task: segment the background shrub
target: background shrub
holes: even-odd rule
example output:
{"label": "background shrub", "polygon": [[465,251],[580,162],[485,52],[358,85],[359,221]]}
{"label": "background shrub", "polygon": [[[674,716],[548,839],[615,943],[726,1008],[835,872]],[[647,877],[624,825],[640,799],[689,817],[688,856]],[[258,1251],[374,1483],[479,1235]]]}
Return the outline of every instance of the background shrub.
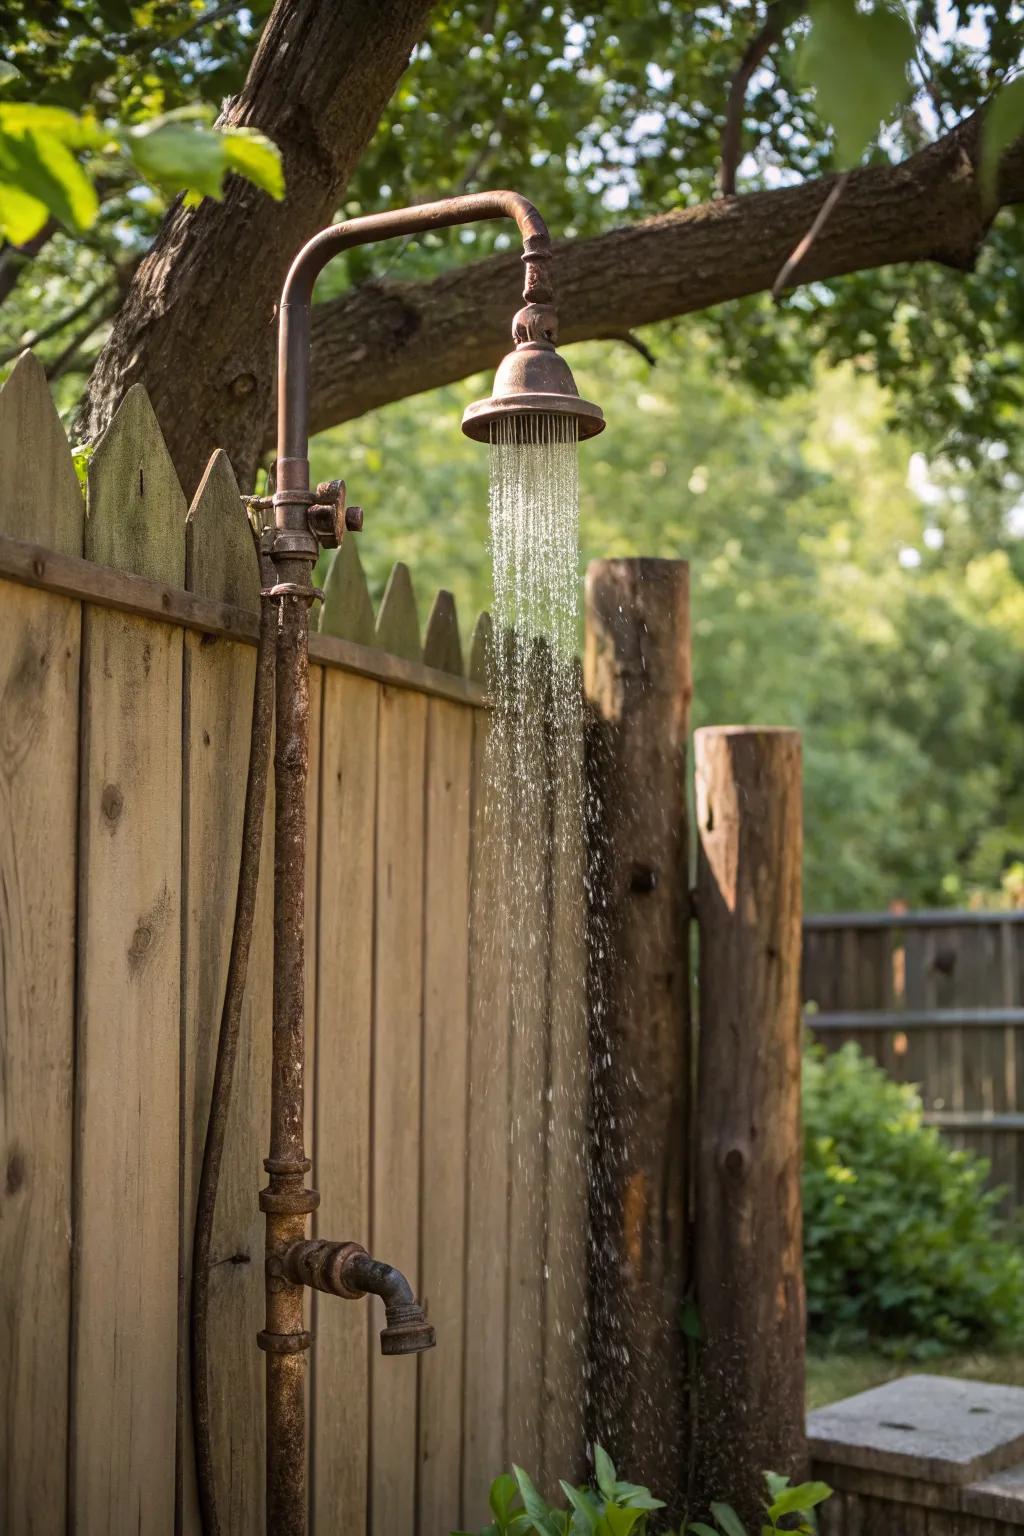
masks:
{"label": "background shrub", "polygon": [[1009,1238],[994,1209],[999,1196],[984,1187],[989,1165],[971,1153],[954,1150],[935,1130],[924,1125],[921,1100],[915,1088],[894,1083],[852,1044],[830,1055],[816,1047],[804,1059],[805,1166],[804,1171],[805,1251],[809,1331],[835,1347],[850,1348],[870,1344],[920,1357],[961,1346],[1024,1339],[1024,1252]]}

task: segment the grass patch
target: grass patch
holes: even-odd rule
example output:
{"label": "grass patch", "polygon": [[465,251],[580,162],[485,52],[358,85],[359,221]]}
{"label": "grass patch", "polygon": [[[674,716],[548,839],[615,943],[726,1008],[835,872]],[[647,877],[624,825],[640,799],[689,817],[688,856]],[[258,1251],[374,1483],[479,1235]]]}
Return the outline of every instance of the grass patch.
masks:
{"label": "grass patch", "polygon": [[927,1359],[927,1363],[895,1360],[877,1354],[863,1353],[807,1354],[807,1405],[812,1410],[906,1375],[915,1374],[931,1374],[966,1378],[1009,1385],[1024,1386],[1024,1350],[1018,1351],[963,1351]]}

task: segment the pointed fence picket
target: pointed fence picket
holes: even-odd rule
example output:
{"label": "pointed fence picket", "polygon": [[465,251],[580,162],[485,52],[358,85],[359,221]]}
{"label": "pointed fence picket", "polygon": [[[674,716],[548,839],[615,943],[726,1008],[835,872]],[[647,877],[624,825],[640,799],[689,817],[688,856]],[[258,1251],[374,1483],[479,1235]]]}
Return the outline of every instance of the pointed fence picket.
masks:
{"label": "pointed fence picket", "polygon": [[[0,1528],[18,1530],[30,1506],[35,1528],[197,1533],[187,1340],[192,1229],[230,939],[248,748],[260,572],[228,459],[216,453],[188,512],[145,391],[130,391],[89,464],[88,511],[39,363],[26,355],[0,391],[0,703],[0,953],[3,957],[0,1158]],[[573,904],[583,902],[571,851],[549,858],[542,825],[530,845],[532,877],[553,908],[552,943],[529,962],[543,969],[535,1050],[511,1036],[508,900],[485,778],[488,618],[480,618],[465,665],[451,594],[437,593],[422,639],[410,572],[396,565],[376,616],[352,537],[330,565],[310,642],[307,1134],[321,1200],[316,1233],[361,1241],[404,1269],[423,1290],[439,1333],[436,1353],[416,1359],[380,1359],[381,1308],[312,1297],[311,1506],[316,1529],[436,1535],[485,1515],[487,1487],[513,1448],[546,1477],[577,1470],[563,1420],[579,1422],[585,1196],[567,1128],[586,1106],[571,1077],[583,1008]],[[271,993],[272,783],[253,943],[212,1253],[210,1390],[216,1477],[224,1531],[251,1536],[263,1529],[263,1360],[255,1346],[263,1295],[263,1225],[257,1202],[267,1138]],[[546,1287],[540,1265],[558,1251],[575,1258]]]}

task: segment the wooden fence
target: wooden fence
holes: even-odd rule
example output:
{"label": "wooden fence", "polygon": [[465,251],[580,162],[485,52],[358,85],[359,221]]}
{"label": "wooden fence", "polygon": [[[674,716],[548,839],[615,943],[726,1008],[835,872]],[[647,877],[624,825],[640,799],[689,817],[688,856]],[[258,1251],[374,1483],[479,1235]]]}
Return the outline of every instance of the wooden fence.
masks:
{"label": "wooden fence", "polygon": [[[131,390],[89,465],[86,503],[39,364],[23,357],[0,393],[0,1105],[0,1527],[5,1532],[197,1531],[188,1410],[186,1319],[192,1221],[230,936],[254,665],[259,572],[229,462],[217,454],[188,509],[144,390]],[[545,926],[542,1051],[528,1057],[509,1025],[506,928],[498,861],[487,840],[480,779],[489,718],[480,674],[489,625],[480,619],[465,673],[452,599],[438,593],[422,645],[409,572],[397,565],[375,618],[351,539],[332,568],[313,640],[308,927],[308,1111],[320,1234],[358,1239],[413,1277],[438,1328],[438,1349],[417,1359],[381,1360],[371,1307],[312,1295],[311,1495],[318,1528],[359,1536],[438,1536],[484,1517],[488,1480],[515,1455],[547,1478],[581,1461],[584,1180],[576,1146],[586,1101],[573,1077],[584,1050],[581,869],[563,839],[537,832],[557,921]],[[251,1536],[263,1526],[262,1220],[256,1201],[268,1139],[271,889],[265,858],[214,1244],[210,1326],[216,1467],[227,1530]],[[532,1131],[510,1156],[510,1100],[533,1105]]]}
{"label": "wooden fence", "polygon": [[919,1084],[928,1121],[944,1130],[958,1145],[971,1148],[992,1161],[992,1182],[1007,1189],[1007,1209],[1019,1209],[1024,1199],[1024,912],[935,911],[838,914],[807,917],[804,927],[803,994],[807,1024],[830,1048],[853,1040],[896,1080]]}

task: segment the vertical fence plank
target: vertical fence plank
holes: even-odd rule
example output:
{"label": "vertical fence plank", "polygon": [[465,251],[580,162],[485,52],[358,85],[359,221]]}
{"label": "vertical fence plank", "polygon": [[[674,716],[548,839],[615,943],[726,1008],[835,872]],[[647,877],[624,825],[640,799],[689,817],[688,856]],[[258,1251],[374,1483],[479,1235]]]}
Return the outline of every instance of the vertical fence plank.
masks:
{"label": "vertical fence plank", "polygon": [[512,858],[505,877],[512,884],[505,897],[506,921],[510,922],[511,962],[510,1116],[508,1383],[508,1459],[526,1467],[532,1476],[540,1477],[542,1456],[546,1217],[549,1046],[548,1037],[551,917],[550,852],[552,833],[552,798],[546,770],[544,730],[551,690],[551,656],[547,645],[537,640],[515,669],[523,680],[521,706],[525,714],[522,755],[509,788],[512,798]]}
{"label": "vertical fence plank", "polygon": [[[321,747],[319,842],[319,917],[315,1095],[314,1181],[322,1196],[316,1219],[317,1234],[329,1239],[370,1242],[370,1051],[373,999],[375,815],[379,686],[332,670],[325,676]],[[370,1305],[317,1296],[315,1357],[313,1365],[314,1425],[314,1528],[329,1530],[341,1523],[351,1536],[366,1536]],[[332,621],[332,591],[328,590],[322,618]]]}
{"label": "vertical fence plank", "polygon": [[[72,1470],[76,1527],[83,1534],[126,1528],[143,1533],[170,1531],[174,1521],[178,1290],[179,1167],[181,775],[181,632],[115,611],[86,608],[83,629],[84,724],[80,813],[80,907],[76,1197],[77,1209]],[[184,500],[145,391],[137,385],[127,395],[91,462],[85,552],[93,560],[180,586],[184,575]]]}
{"label": "vertical fence plank", "polygon": [[[75,978],[75,924],[80,608],[74,601],[4,582],[0,586],[5,621],[0,632],[0,1124],[0,1494],[0,1529],[61,1532],[65,1526],[71,1230],[72,1080]],[[65,553],[81,554],[84,505],[65,440],[38,361],[26,354],[15,366],[0,395],[0,532]]]}
{"label": "vertical fence plank", "polygon": [[[405,1272],[415,1287],[418,1278],[422,1020],[424,765],[427,704],[425,696],[384,686],[379,702],[373,1070],[372,1252]],[[374,1536],[414,1531],[417,1452],[417,1373],[414,1359],[383,1359],[371,1350],[371,1417],[370,1528]],[[410,659],[420,658],[418,623],[408,571],[396,565],[388,584],[377,624],[377,645]],[[377,1331],[384,1323],[382,1303],[372,1297],[372,1328]]]}
{"label": "vertical fence plank", "polygon": [[[371,1081],[378,685],[328,670],[324,674],[319,777],[317,995],[314,1081],[314,1177],[322,1203],[314,1219],[318,1236],[368,1242],[370,1226]],[[312,1371],[312,1524],[342,1512],[353,1536],[366,1536],[369,1442],[369,1307],[364,1302],[350,1305],[315,1296],[316,1342]],[[373,641],[374,616],[354,537],[345,539],[328,572],[319,630],[367,645]]]}
{"label": "vertical fence plank", "polygon": [[[467,1094],[469,872],[469,810],[473,733],[473,710],[431,698],[427,723],[424,951],[424,1009],[421,1258],[421,1293],[438,1334],[438,1348],[421,1357],[419,1389],[419,1478],[416,1513],[419,1536],[451,1531],[460,1521],[462,1387],[465,1267],[465,1174]],[[432,614],[425,653],[427,663],[462,674],[456,614],[448,594],[441,593]]]}
{"label": "vertical fence plank", "polygon": [[[505,1464],[506,1344],[509,1153],[509,1012],[510,954],[500,832],[502,819],[494,802],[495,786],[488,781],[488,737],[494,726],[489,712],[478,711],[474,720],[470,938],[469,971],[470,986],[467,1202],[468,1208],[466,1269],[467,1275],[464,1393],[463,1519],[467,1526],[486,1524],[489,1482]],[[484,686],[490,682],[493,638],[489,615],[483,614],[475,627],[468,671],[470,679]]]}
{"label": "vertical fence plank", "polygon": [[760,1518],[765,1468],[799,1478],[805,1470],[804,1359],[805,1306],[802,1266],[799,977],[800,971],[802,829],[800,734],[795,731],[737,727],[700,729],[695,736],[700,1017],[697,1098],[701,1113],[697,1131],[695,1283],[701,1330],[696,1426],[694,1512],[705,1519],[712,1499],[725,1498],[749,1525]]}
{"label": "vertical fence plank", "polygon": [[[189,1393],[187,1314],[195,1207],[211,1094],[236,895],[255,668],[254,648],[227,639],[189,633],[184,636],[183,764],[187,819],[183,849],[183,1142],[182,1241],[185,1302],[182,1336],[182,1521],[185,1532],[198,1531]],[[268,1132],[270,1040],[272,848],[266,836],[211,1251],[209,1311],[211,1425],[219,1512],[223,1531],[256,1536],[263,1527],[263,1361],[254,1345],[263,1309],[262,1219],[257,1203]],[[227,457],[219,451],[211,460],[187,518],[186,583],[188,590],[256,612],[259,604],[260,570],[249,525]]]}
{"label": "vertical fence plank", "polygon": [[587,573],[585,676],[595,721],[588,745],[589,788],[602,822],[592,850],[601,902],[593,913],[605,962],[594,967],[591,1014],[594,1037],[594,1214],[591,1289],[596,1347],[593,1368],[602,1392],[595,1403],[596,1435],[633,1479],[657,1488],[679,1516],[685,1478],[685,1382],[687,1347],[682,1321],[687,1285],[691,1046],[689,992],[686,760],[690,683],[688,567],[679,561],[619,560],[593,563]]}
{"label": "vertical fence plank", "polygon": [[554,1496],[561,1477],[578,1483],[585,1473],[586,1435],[581,1406],[585,1400],[588,1182],[586,1135],[588,1103],[588,1065],[582,763],[582,681],[574,664],[571,684],[556,687],[556,695],[568,694],[578,715],[575,728],[555,720],[548,734],[547,751],[553,790],[549,1050],[549,1102],[544,1343],[543,1478],[545,1488]]}

